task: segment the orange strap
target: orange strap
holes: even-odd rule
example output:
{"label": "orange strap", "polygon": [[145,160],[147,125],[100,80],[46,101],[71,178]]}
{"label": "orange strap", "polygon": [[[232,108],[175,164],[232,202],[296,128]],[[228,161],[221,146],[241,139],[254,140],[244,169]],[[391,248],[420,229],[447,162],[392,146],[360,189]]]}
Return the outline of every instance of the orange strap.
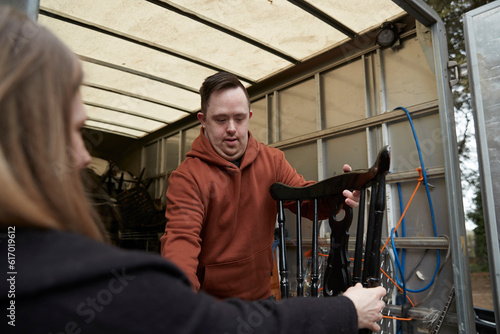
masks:
{"label": "orange strap", "polygon": [[[312,251],[313,250],[310,250],[306,252],[305,251],[304,256],[307,258],[311,257]],[[321,256],[328,257],[328,254],[325,254],[318,252],[318,255]]]}
{"label": "orange strap", "polygon": [[410,321],[414,319],[410,318],[403,318],[388,316],[383,316],[383,318],[390,319],[398,320],[403,321]]}
{"label": "orange strap", "polygon": [[[395,232],[398,229],[415,195],[421,183],[424,179],[423,180],[422,170],[420,166],[419,168],[415,169],[418,171],[419,175],[419,177],[417,185],[406,207],[401,216],[397,225],[396,224]],[[390,239],[389,237],[381,249],[381,253],[384,250],[388,243]]]}

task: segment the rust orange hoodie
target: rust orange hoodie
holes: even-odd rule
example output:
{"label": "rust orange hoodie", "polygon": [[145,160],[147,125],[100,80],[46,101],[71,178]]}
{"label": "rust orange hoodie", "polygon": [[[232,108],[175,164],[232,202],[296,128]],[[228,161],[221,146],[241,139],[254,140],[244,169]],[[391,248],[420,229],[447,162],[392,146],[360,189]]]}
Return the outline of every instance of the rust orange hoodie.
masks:
{"label": "rust orange hoodie", "polygon": [[166,227],[162,242],[162,256],[177,264],[187,275],[196,291],[201,289],[219,298],[238,297],[249,300],[265,299],[271,295],[270,282],[270,274],[272,270],[272,244],[277,211],[277,206],[269,192],[270,185],[278,181],[294,187],[310,185],[315,181],[308,182],[289,165],[282,151],[257,142],[250,133],[247,148],[239,167],[219,156],[201,130],[200,134],[195,140],[187,157],[170,177],[167,193]]}

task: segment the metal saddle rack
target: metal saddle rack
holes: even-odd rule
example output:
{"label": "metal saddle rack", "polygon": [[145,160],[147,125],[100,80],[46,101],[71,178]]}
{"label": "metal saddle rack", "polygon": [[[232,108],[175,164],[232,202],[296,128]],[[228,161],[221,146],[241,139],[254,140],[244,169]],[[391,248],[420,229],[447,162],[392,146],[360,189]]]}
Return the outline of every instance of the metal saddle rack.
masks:
{"label": "metal saddle rack", "polygon": [[[306,187],[291,187],[281,183],[275,183],[270,188],[271,195],[277,202],[278,207],[279,243],[279,263],[281,299],[289,298],[290,291],[285,234],[285,226],[284,203],[296,202],[297,230],[297,296],[304,296],[304,273],[302,257],[303,252],[301,206],[304,201],[311,201],[314,207],[312,234],[311,297],[318,296],[319,281],[318,264],[318,207],[325,208],[329,211],[329,223],[331,230],[330,248],[326,268],[324,273],[323,292],[324,297],[338,295],[354,284],[360,282],[366,287],[371,287],[379,285],[381,236],[385,206],[385,177],[389,170],[390,160],[390,147],[386,146],[381,149],[375,162],[371,168],[343,173]],[[343,204],[345,198],[342,194],[344,189],[360,191],[360,196],[354,260],[352,273],[348,253],[349,230],[352,220],[352,209]],[[371,187],[365,248],[363,253],[363,247],[365,216],[365,203],[366,191],[367,187]],[[345,213],[343,219],[337,220],[336,214],[343,209]]]}

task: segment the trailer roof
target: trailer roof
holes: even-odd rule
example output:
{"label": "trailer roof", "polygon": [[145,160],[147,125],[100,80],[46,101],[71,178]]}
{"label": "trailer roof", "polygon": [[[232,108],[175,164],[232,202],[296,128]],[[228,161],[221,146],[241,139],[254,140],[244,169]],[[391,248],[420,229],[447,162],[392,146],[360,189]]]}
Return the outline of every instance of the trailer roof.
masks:
{"label": "trailer roof", "polygon": [[41,0],[38,20],[62,39],[82,60],[85,73],[82,95],[89,117],[86,127],[136,138],[140,138],[198,111],[200,103],[198,90],[205,77],[222,70],[234,73],[248,87],[305,61],[405,13],[403,9],[389,0],[356,0],[342,1],[320,0],[301,1],[269,0],[186,0],[170,1],[148,0],[107,0],[103,1],[59,0]]}

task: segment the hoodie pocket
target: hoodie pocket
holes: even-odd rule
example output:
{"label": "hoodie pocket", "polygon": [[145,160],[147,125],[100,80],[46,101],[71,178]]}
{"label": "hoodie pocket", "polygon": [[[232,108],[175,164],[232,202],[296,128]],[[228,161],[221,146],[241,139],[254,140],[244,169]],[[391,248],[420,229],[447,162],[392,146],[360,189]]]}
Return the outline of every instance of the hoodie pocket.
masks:
{"label": "hoodie pocket", "polygon": [[268,298],[270,291],[270,275],[272,268],[272,258],[271,243],[268,246],[249,257],[244,259],[224,263],[216,264],[206,265],[204,279],[201,289],[219,298],[238,297],[244,299],[259,299]]}

